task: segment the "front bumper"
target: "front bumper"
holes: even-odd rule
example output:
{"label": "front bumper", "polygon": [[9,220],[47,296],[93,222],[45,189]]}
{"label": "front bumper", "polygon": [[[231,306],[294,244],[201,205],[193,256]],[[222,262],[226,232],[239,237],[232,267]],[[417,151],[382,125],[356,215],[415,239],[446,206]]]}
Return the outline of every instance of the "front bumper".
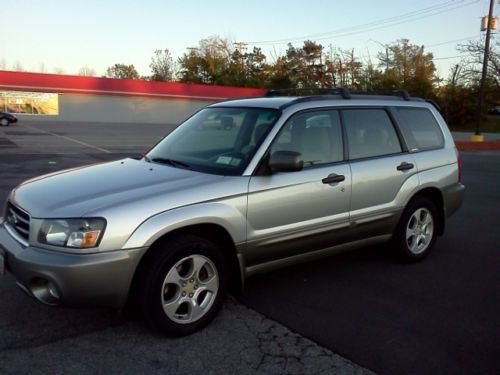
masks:
{"label": "front bumper", "polygon": [[125,305],[135,270],[146,248],[131,249],[89,254],[76,254],[52,251],[30,246],[24,247],[9,234],[2,223],[0,226],[0,252],[4,252],[4,259],[6,270],[14,276],[20,286],[34,297],[46,304],[72,306],[103,306],[120,308]]}

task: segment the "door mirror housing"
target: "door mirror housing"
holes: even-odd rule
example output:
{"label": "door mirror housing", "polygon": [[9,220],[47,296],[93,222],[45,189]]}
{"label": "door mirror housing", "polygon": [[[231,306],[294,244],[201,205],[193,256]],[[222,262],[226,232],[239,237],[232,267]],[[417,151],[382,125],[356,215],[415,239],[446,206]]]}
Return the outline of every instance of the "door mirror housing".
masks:
{"label": "door mirror housing", "polygon": [[303,161],[302,154],[298,152],[292,151],[276,151],[270,156],[268,164],[269,168],[273,171],[282,172],[290,172],[299,171],[303,169]]}

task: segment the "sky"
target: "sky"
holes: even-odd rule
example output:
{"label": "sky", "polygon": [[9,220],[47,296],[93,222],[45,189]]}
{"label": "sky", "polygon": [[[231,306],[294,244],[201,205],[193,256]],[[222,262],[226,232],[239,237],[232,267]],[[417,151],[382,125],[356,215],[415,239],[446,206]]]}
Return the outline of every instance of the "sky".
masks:
{"label": "sky", "polygon": [[[115,64],[133,64],[141,75],[151,75],[149,65],[155,50],[168,48],[175,58],[181,57],[188,47],[195,47],[201,39],[216,35],[237,42],[248,43],[248,48],[261,47],[270,62],[277,56],[284,54],[289,42],[299,48],[305,40],[313,40],[325,46],[351,50],[360,61],[377,63],[376,54],[385,50],[385,45],[403,38],[408,39],[410,44],[424,45],[426,51],[433,53],[438,75],[442,78],[448,77],[450,67],[460,61],[460,54],[456,47],[470,39],[484,39],[484,32],[480,32],[480,18],[488,13],[489,0],[356,0],[198,0],[0,0],[1,23],[0,36],[0,69],[13,70],[14,66],[21,65],[24,70],[52,73],[57,70],[67,74],[76,74],[84,66],[91,68],[99,75],[104,75],[106,68]],[[499,16],[500,4],[495,3],[495,16]]]}

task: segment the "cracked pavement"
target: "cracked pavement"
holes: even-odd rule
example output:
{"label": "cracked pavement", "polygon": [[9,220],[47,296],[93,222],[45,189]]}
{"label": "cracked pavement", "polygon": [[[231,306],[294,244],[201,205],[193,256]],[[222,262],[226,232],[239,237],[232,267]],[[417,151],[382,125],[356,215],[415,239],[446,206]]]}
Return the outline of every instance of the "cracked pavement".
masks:
{"label": "cracked pavement", "polygon": [[[212,374],[366,374],[370,372],[303,337],[229,298],[215,321],[202,331],[187,337],[171,339],[157,334],[134,317],[118,316],[113,310],[52,308],[45,306],[24,294],[16,285],[11,274],[0,278],[0,374],[55,374],[78,373],[111,374],[137,373]],[[72,133],[67,137],[65,124],[44,124],[38,129],[31,126],[19,126],[0,129],[0,139],[4,140],[0,162],[0,200],[3,202],[12,188],[24,180],[34,176],[80,165],[115,159],[139,153],[168,131],[172,127],[144,125],[145,131],[138,136],[132,125],[108,125],[97,132],[89,131],[100,124],[71,127]],[[113,142],[119,128],[121,136]],[[98,149],[109,150],[113,153],[102,152]]]}
{"label": "cracked pavement", "polygon": [[136,373],[213,374],[365,374],[372,373],[295,333],[283,326],[240,304],[233,298],[228,298],[221,312],[212,324],[200,332],[183,338],[168,338],[157,334],[134,318],[120,317],[111,310],[93,309],[82,310],[46,307],[38,303],[17,289],[11,276],[0,279],[0,292],[2,296],[0,303],[0,374],[54,374],[77,373],[112,374]]}

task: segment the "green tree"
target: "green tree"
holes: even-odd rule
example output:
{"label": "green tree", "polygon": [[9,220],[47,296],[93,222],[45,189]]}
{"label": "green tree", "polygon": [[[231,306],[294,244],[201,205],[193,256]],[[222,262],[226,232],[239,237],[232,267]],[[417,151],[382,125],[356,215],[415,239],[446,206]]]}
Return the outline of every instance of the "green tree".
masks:
{"label": "green tree", "polygon": [[392,44],[387,46],[387,53],[381,52],[377,55],[380,62],[379,67],[384,67],[384,71],[380,73],[375,82],[376,89],[407,89],[412,95],[426,97],[432,97],[435,84],[440,80],[435,74],[436,70],[433,60],[432,53],[425,52],[424,46],[413,45],[406,39],[402,39]]}
{"label": "green tree", "polygon": [[272,89],[284,89],[291,88],[295,87],[292,81],[291,77],[291,73],[288,69],[286,59],[286,58],[281,56],[276,59],[274,65],[270,66],[269,73],[268,82],[267,86]]}
{"label": "green tree", "polygon": [[245,78],[245,86],[259,87],[263,87],[267,85],[268,81],[269,71],[269,66],[266,61],[267,59],[260,48],[254,47],[252,52],[248,53],[244,55],[244,59],[246,71]]}
{"label": "green tree", "polygon": [[108,68],[107,68],[105,76],[108,78],[122,78],[135,79],[139,79],[139,75],[134,65],[118,64],[114,64],[114,65]]}
{"label": "green tree", "polygon": [[162,49],[158,49],[154,51],[154,55],[152,56],[150,66],[152,73],[151,80],[156,81],[172,81],[174,74],[174,64],[172,56],[168,49],[160,50]]}
{"label": "green tree", "polygon": [[269,67],[266,63],[266,57],[262,52],[260,48],[255,48],[250,52],[245,52],[242,43],[234,43],[218,36],[212,36],[212,37],[200,40],[197,47],[189,48],[178,61],[179,67],[179,77],[182,82],[197,82],[213,84],[248,86],[254,86],[258,87],[266,85]]}
{"label": "green tree", "polygon": [[307,39],[304,43],[302,47],[296,48],[291,44],[289,42],[285,57],[285,63],[290,75],[290,79],[295,87],[299,88],[316,87],[322,86],[324,73],[323,54],[323,46]]}
{"label": "green tree", "polygon": [[186,82],[198,82],[216,84],[220,84],[224,79],[224,74],[228,69],[231,53],[228,41],[218,36],[214,36],[200,40],[198,47],[192,48],[188,48],[188,52],[183,55],[178,61],[180,68],[180,80]]}

